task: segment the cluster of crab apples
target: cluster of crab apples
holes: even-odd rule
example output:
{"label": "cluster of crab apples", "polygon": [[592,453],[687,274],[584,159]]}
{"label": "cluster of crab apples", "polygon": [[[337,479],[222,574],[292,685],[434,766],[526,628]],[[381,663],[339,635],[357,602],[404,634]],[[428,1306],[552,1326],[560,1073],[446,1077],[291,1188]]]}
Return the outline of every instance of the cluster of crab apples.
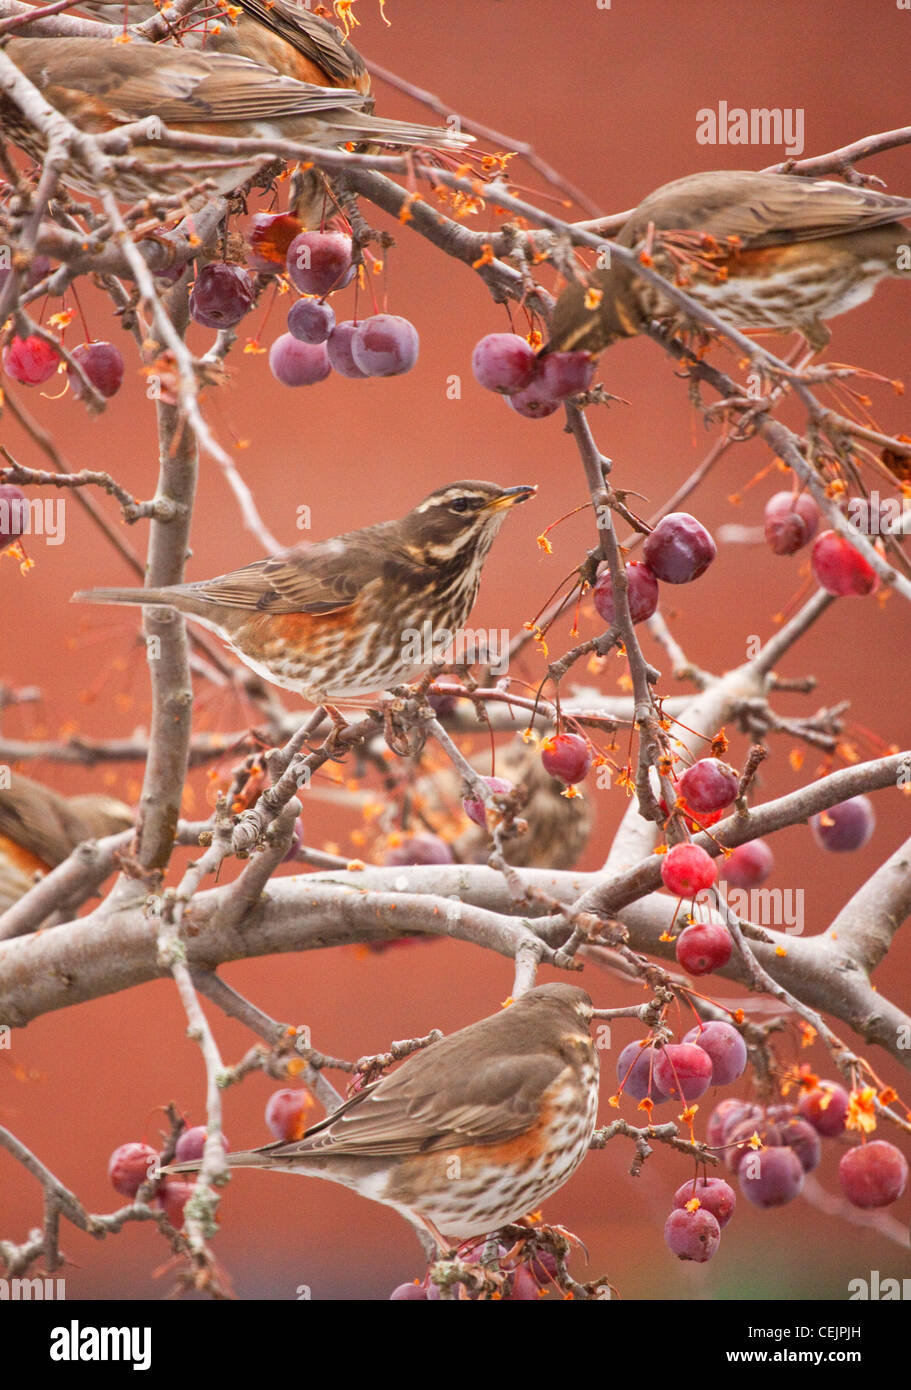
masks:
{"label": "cluster of crab apples", "polygon": [[865,596],[879,589],[879,576],[871,564],[844,535],[830,529],[816,535],[820,519],[820,511],[814,499],[806,492],[783,491],[773,495],[766,505],[764,516],[764,532],[766,541],[773,553],[785,556],[795,554],[815,538],[810,557],[810,566],[816,582],[827,592],[837,597]]}

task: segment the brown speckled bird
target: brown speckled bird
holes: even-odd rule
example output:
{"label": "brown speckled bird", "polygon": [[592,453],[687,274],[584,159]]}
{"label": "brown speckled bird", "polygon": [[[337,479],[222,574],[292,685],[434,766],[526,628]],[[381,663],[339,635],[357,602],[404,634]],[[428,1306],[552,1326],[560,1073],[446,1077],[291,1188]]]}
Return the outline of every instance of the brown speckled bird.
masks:
{"label": "brown speckled bird", "polygon": [[[395,1209],[420,1230],[426,1230],[441,1248],[490,1233],[536,1209],[543,1200],[563,1185],[585,1158],[595,1126],[598,1097],[598,1059],[589,1031],[593,1002],[583,989],[565,984],[548,984],[532,989],[505,1010],[465,1028],[411,1056],[397,1070],[366,1087],[294,1142],[279,1141],[256,1150],[226,1155],[230,1167],[255,1167],[327,1178]],[[201,1166],[196,1162],[171,1165],[166,1173],[194,1172]]]}
{"label": "brown speckled bird", "polygon": [[[658,188],[639,205],[615,240],[626,248],[639,248],[654,269],[734,328],[780,332],[798,330],[816,352],[826,346],[831,334],[823,322],[869,299],[882,277],[911,275],[906,254],[911,235],[900,220],[911,216],[911,200],[833,181],[744,171],[722,171],[691,175]],[[683,324],[682,314],[660,291],[614,260],[609,269],[591,271],[559,294],[544,352],[575,349],[598,352],[620,338],[638,335],[650,319],[670,319],[676,328]]]}
{"label": "brown speckled bird", "polygon": [[96,794],[64,797],[54,790],[19,774],[12,774],[9,787],[0,787],[0,914],[28,891],[37,875],[45,873],[62,862],[82,842],[127,829],[133,824],[133,815],[125,804],[109,796]]}
{"label": "brown speckled bird", "polygon": [[501,487],[490,482],[462,481],[437,489],[403,518],[347,533],[319,543],[293,548],[211,580],[159,589],[100,589],[74,595],[74,601],[169,606],[218,634],[245,663],[265,679],[318,704],[375,693],[417,677],[436,656],[433,642],[427,643],[427,660],[415,662],[415,647],[423,654],[423,633],[458,632],[467,619],[477,595],[482,568],[491,545],[511,508],[535,495],[535,486]]}
{"label": "brown speckled bird", "polygon": [[[93,38],[12,38],[5,43],[6,54],[40,90],[49,102],[83,132],[98,135],[153,117],[175,131],[229,138],[288,139],[328,149],[363,141],[400,147],[422,146],[461,150],[472,138],[439,128],[378,118],[370,114],[369,81],[358,54],[347,52],[332,25],[333,38],[313,25],[300,29],[300,45],[297,49],[255,20],[250,41],[225,38],[223,48],[200,51],[167,44],[125,43]],[[135,146],[131,158],[118,166],[112,188],[121,202],[134,202],[159,194],[175,195],[204,179],[211,179],[217,192],[227,193],[243,184],[271,160],[252,154],[230,168],[205,170],[204,162],[226,156],[181,151],[160,138]],[[44,137],[27,122],[11,97],[0,98],[0,130],[39,162],[45,153]],[[76,160],[62,174],[64,182],[81,192],[96,192],[92,175]],[[282,67],[254,60],[246,51],[270,54],[277,44]],[[314,85],[309,75],[327,80],[329,85]],[[355,86],[337,85],[351,79]]]}

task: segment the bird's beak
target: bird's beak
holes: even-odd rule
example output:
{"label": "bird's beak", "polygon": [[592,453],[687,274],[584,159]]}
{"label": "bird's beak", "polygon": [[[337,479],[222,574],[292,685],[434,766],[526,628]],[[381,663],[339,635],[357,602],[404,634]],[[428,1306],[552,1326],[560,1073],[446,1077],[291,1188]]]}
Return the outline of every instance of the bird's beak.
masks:
{"label": "bird's beak", "polygon": [[505,489],[496,497],[486,504],[485,509],[494,511],[521,503],[535,495],[537,491],[537,485],[522,485]]}

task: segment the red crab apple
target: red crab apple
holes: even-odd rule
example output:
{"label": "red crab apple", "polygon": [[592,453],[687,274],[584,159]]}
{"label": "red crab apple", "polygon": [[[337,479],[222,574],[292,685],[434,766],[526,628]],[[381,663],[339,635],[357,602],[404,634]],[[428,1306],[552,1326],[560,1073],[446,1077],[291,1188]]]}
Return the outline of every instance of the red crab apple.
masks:
{"label": "red crab apple", "polygon": [[[466,815],[475,823],[484,828],[487,824],[487,809],[483,800],[479,797],[467,796],[461,802]],[[484,777],[480,779],[487,785],[491,792],[500,795],[506,795],[513,790],[513,784],[509,780],[497,777]]]}
{"label": "red crab apple", "polygon": [[505,395],[510,395],[522,390],[530,384],[536,373],[537,361],[534,350],[522,336],[510,333],[493,333],[485,336],[475,345],[471,360],[472,370],[476,380],[485,389]]}
{"label": "red crab apple", "polygon": [[819,1085],[812,1090],[803,1092],[798,1101],[798,1112],[801,1117],[810,1123],[822,1137],[836,1137],[844,1131],[849,1107],[849,1095],[843,1087],[836,1083],[828,1081],[820,1081]]}
{"label": "red crab apple", "polygon": [[378,314],[361,321],[351,335],[351,353],[355,364],[365,375],[373,377],[389,377],[406,373],[413,368],[418,358],[419,340],[417,330],[406,318],[388,314]]}
{"label": "red crab apple", "polygon": [[584,779],[591,767],[594,755],[591,746],[585,738],[572,733],[558,733],[546,740],[541,756],[542,765],[550,775],[567,785],[572,785]]}
{"label": "red crab apple", "polygon": [[684,929],[676,939],[675,952],[678,963],[692,975],[699,976],[709,974],[727,964],[732,954],[732,942],[729,931],[723,924],[711,923],[697,923]]}
{"label": "red crab apple", "polygon": [[266,1123],[276,1140],[292,1141],[301,1137],[308,1125],[304,1118],[312,1106],[312,1102],[308,1092],[302,1089],[284,1088],[273,1093],[266,1105],[265,1116]]}
{"label": "red crab apple", "polygon": [[3,350],[2,357],[3,370],[9,376],[21,384],[31,386],[41,384],[49,379],[57,369],[61,360],[52,346],[42,338],[32,335],[25,338],[13,337]]}
{"label": "red crab apple", "polygon": [[141,1142],[132,1142],[119,1146],[113,1153],[109,1161],[108,1170],[109,1177],[115,1190],[122,1195],[131,1198],[135,1197],[139,1187],[149,1179],[151,1171],[159,1158],[158,1151]]}
{"label": "red crab apple", "polygon": [[802,1188],[804,1181],[804,1170],[798,1157],[791,1148],[782,1146],[765,1148],[759,1151],[747,1151],[740,1162],[738,1173],[742,1193],[753,1204],[762,1208],[771,1208],[786,1204],[795,1198]]}
{"label": "red crab apple", "polygon": [[[81,344],[74,348],[71,355],[79,364],[93,386],[104,398],[112,398],[119,390],[124,376],[124,360],[119,350],[113,343],[102,341]],[[75,397],[81,398],[84,388],[77,374],[68,368],[68,378]]]}
{"label": "red crab apple", "polygon": [[664,1239],[670,1249],[679,1259],[703,1263],[711,1259],[719,1248],[721,1231],[718,1220],[706,1207],[700,1207],[696,1210],[675,1209],[666,1220],[664,1231]]}
{"label": "red crab apple", "polygon": [[811,566],[815,579],[825,591],[836,596],[865,596],[875,591],[879,586],[879,577],[870,562],[845,538],[832,529],[820,534],[815,541],[811,555]]}
{"label": "red crab apple", "polygon": [[727,1224],[733,1214],[736,1204],[736,1194],[729,1184],[719,1177],[702,1177],[695,1180],[689,1180],[679,1187],[674,1196],[674,1209],[684,1209],[686,1204],[696,1199],[700,1204],[700,1208],[708,1211],[715,1217],[721,1229]]}
{"label": "red crab apple", "polygon": [[204,326],[218,330],[232,327],[239,323],[253,305],[255,286],[254,277],[246,269],[238,265],[224,262],[205,265],[198,273],[189,301],[190,314],[194,321]]}
{"label": "red crab apple", "polygon": [[739,1031],[732,1025],[719,1020],[697,1025],[684,1035],[683,1042],[701,1047],[712,1060],[712,1084],[716,1086],[729,1085],[743,1074],[747,1061],[747,1047]]}
{"label": "red crab apple", "polygon": [[712,1083],[713,1063],[707,1052],[694,1044],[669,1044],[660,1049],[654,1065],[654,1078],[661,1090],[669,1097],[687,1102],[693,1101],[703,1094]]}
{"label": "red crab apple", "polygon": [[862,1208],[876,1208],[890,1205],[902,1195],[908,1180],[908,1164],[902,1152],[888,1141],[875,1140],[851,1149],[842,1156],[839,1165],[839,1180],[843,1191],[852,1205]]}
{"label": "red crab apple", "polygon": [[679,780],[680,793],[690,808],[697,812],[710,813],[722,810],[735,800],[739,785],[739,776],[735,770],[717,758],[710,757],[699,760],[685,770]]}
{"label": "red crab apple", "polygon": [[815,840],[820,847],[833,852],[851,852],[862,848],[869,840],[875,827],[875,815],[871,801],[865,796],[859,795],[811,817],[810,824]]}
{"label": "red crab apple", "polygon": [[679,584],[690,582],[703,574],[717,554],[713,537],[691,514],[676,511],[664,517],[646,538],[643,547],[643,559],[657,579],[668,583]]}
{"label": "red crab apple", "polygon": [[[659,596],[658,582],[646,564],[640,561],[626,563],[625,568],[628,582],[627,599],[631,618],[634,625],[646,620],[653,615],[658,606]],[[592,593],[595,608],[601,618],[611,626],[614,622],[615,613],[611,575],[608,566],[601,565]]]}
{"label": "red crab apple", "polygon": [[776,555],[791,555],[806,545],[816,532],[820,516],[819,510],[813,498],[807,493],[795,494],[787,490],[773,495],[766,504],[764,516],[764,531],[767,544]]}
{"label": "red crab apple", "polygon": [[294,387],[315,384],[323,380],[329,375],[331,368],[326,343],[308,344],[299,341],[288,332],[275,339],[269,353],[269,366],[272,373],[283,385]]}
{"label": "red crab apple", "polygon": [[763,839],[757,839],[738,846],[723,862],[722,877],[729,886],[744,889],[749,889],[760,885],[768,878],[772,871],[774,860],[773,851]]}
{"label": "red crab apple", "polygon": [[661,864],[661,878],[668,890],[679,897],[692,897],[713,885],[717,876],[717,868],[714,860],[701,847],[687,843],[680,843],[671,847]]}
{"label": "red crab apple", "polygon": [[333,290],[342,288],[350,282],[355,272],[352,238],[340,232],[305,231],[294,237],[287,247],[286,260],[288,275],[297,289],[306,294],[323,296]]}

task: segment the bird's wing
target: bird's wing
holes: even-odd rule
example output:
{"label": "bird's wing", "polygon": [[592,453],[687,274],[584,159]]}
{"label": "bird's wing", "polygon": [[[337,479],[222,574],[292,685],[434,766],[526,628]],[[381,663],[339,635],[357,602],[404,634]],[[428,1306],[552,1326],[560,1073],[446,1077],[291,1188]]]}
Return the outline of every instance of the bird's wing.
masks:
{"label": "bird's wing", "polygon": [[354,46],[344,39],[335,25],[290,0],[235,0],[240,8],[252,19],[288,43],[325,73],[329,79],[340,86],[355,88],[363,94],[369,93],[370,79],[363,58]]}
{"label": "bird's wing", "polygon": [[873,190],[826,180],[804,179],[792,176],[735,173],[706,175],[683,179],[657,190],[642,202],[620,237],[629,246],[644,238],[650,221],[659,230],[699,230],[720,239],[737,235],[745,245],[758,247],[858,231],[911,216],[911,200],[893,197]]}
{"label": "bird's wing", "polygon": [[118,121],[133,121],[152,116],[183,126],[197,122],[237,121],[313,115],[343,108],[362,108],[363,96],[356,90],[310,86],[235,54],[193,51],[160,45],[118,45],[104,40],[72,38],[60,45],[43,40],[12,40],[7,49],[10,57],[42,88],[51,104],[85,124],[94,112],[99,122],[113,115]]}
{"label": "bird's wing", "polygon": [[64,799],[56,796],[48,789],[25,778],[16,777],[9,788],[0,791],[0,833],[38,857],[45,865],[54,866],[63,861],[80,841],[90,837],[77,816],[71,813]]}
{"label": "bird's wing", "polygon": [[[296,1143],[268,1146],[267,1152],[277,1161],[321,1154],[343,1154],[357,1157],[402,1156],[473,1144],[493,1144],[514,1138],[525,1132],[538,1117],[542,1093],[559,1077],[566,1065],[557,1055],[528,1053],[514,1056],[463,1056],[458,1072],[441,1082],[439,1070],[449,1038],[416,1055],[409,1063],[357,1095]],[[431,1065],[416,1065],[426,1058]]]}
{"label": "bird's wing", "polygon": [[[342,536],[304,548],[294,548],[206,582],[180,586],[184,592],[228,606],[277,613],[308,613],[316,615],[337,611],[353,603],[366,585],[378,577],[393,560],[393,555],[380,536],[372,542],[368,534],[361,532]],[[381,531],[379,526],[366,531]]]}

